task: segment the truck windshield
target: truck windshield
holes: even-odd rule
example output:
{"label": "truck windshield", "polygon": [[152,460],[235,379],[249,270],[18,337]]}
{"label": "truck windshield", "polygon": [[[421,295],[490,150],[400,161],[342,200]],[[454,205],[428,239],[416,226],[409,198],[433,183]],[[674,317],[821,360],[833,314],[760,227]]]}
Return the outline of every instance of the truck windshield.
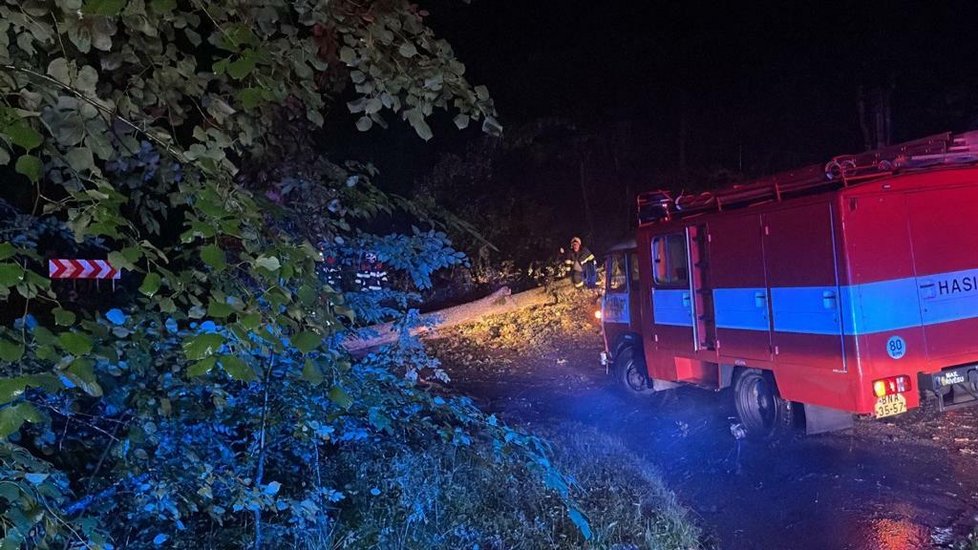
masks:
{"label": "truck windshield", "polygon": [[670,287],[683,286],[688,286],[687,252],[685,235],[681,233],[657,236],[652,239],[652,252],[654,281],[657,286],[666,286]]}

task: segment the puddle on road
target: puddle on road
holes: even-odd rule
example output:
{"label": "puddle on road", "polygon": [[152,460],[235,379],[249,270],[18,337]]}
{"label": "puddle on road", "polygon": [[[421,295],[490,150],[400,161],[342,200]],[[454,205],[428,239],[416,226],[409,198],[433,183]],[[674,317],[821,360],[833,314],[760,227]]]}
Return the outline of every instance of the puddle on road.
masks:
{"label": "puddle on road", "polygon": [[896,506],[892,511],[897,517],[881,517],[864,520],[857,520],[855,529],[845,537],[847,541],[847,546],[853,550],[918,550],[932,547],[935,542],[929,528],[906,517],[898,517],[901,513],[914,513],[909,506]]}

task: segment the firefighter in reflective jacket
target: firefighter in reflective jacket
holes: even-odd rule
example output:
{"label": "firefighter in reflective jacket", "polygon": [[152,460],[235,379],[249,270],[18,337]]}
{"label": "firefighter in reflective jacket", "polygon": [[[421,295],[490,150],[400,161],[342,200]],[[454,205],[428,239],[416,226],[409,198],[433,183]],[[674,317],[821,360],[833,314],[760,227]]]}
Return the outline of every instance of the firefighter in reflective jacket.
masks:
{"label": "firefighter in reflective jacket", "polygon": [[374,252],[366,252],[362,261],[356,274],[357,283],[361,291],[381,291],[388,282],[387,273],[383,265],[379,260]]}
{"label": "firefighter in reflective jacket", "polygon": [[323,261],[318,265],[321,279],[334,290],[339,291],[341,283],[341,272],[339,263],[336,257],[330,254],[324,254]]}
{"label": "firefighter in reflective jacket", "polygon": [[575,287],[580,288],[587,282],[589,287],[592,286],[590,274],[595,272],[595,257],[587,248],[582,246],[582,240],[578,237],[572,237],[570,244],[570,251],[566,254],[565,263],[571,266],[571,279]]}

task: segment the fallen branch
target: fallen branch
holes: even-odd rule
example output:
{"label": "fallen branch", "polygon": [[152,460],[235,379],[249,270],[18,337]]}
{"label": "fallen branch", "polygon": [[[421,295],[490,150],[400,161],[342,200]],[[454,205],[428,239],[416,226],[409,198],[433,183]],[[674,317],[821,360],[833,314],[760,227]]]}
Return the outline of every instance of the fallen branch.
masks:
{"label": "fallen branch", "polygon": [[[567,285],[559,284],[555,287],[540,287],[513,295],[508,287],[504,287],[483,298],[464,304],[421,315],[421,326],[411,329],[411,334],[423,338],[433,337],[439,330],[474,321],[486,316],[505,313],[524,308],[551,303],[555,291]],[[382,323],[358,330],[344,342],[344,346],[351,354],[363,353],[371,349],[392,343],[399,337],[392,323]]]}

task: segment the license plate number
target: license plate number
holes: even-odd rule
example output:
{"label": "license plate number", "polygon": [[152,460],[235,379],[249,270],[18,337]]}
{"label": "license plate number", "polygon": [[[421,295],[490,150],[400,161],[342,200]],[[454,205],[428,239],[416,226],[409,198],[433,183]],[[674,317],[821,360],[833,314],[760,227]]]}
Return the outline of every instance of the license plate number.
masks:
{"label": "license plate number", "polygon": [[907,405],[905,397],[901,394],[894,394],[878,398],[875,405],[875,414],[876,418],[883,418],[907,412]]}

